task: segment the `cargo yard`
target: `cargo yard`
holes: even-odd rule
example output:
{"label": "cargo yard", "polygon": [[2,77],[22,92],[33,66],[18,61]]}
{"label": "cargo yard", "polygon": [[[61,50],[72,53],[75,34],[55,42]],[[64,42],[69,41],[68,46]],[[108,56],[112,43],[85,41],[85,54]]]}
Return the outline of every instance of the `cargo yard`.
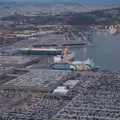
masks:
{"label": "cargo yard", "polygon": [[[119,97],[119,85],[120,73],[116,72],[117,73],[109,72],[105,72],[101,71],[103,72],[92,73],[94,72],[76,72],[72,73],[70,72],[68,73],[70,74],[65,77],[58,80],[58,84],[57,84],[52,88],[55,89],[55,86],[59,86],[59,85],[64,83],[69,80],[73,80],[73,82],[77,80],[79,81],[76,85],[69,90],[67,94],[55,93],[51,90],[47,90],[47,89],[39,86],[40,82],[32,81],[34,86],[34,82],[38,83],[38,86],[31,87],[25,86],[21,86],[14,79],[10,82],[15,84],[15,87],[13,84],[13,86],[8,83],[9,85],[2,84],[0,93],[1,99],[0,104],[1,102],[1,119],[8,119],[12,120],[13,119],[22,120],[27,119],[25,120],[33,119],[38,120],[36,119],[46,120],[50,119],[51,120],[60,120],[58,119],[67,120],[87,120],[87,119],[91,120],[95,119],[106,120],[114,120],[119,119],[120,114]],[[22,78],[20,81],[22,80],[22,81],[24,85],[24,81]],[[54,79],[53,77],[54,76],[48,78]],[[57,71],[56,71],[56,73],[58,72],[58,75],[60,71]],[[69,86],[71,84],[65,83]],[[64,74],[66,73],[63,70]],[[44,75],[41,76],[44,77]],[[49,76],[49,71],[48,74]],[[36,78],[35,76],[34,79]],[[46,85],[48,84],[47,82]]]}
{"label": "cargo yard", "polygon": [[[112,25],[113,24],[104,25],[106,24],[98,25],[93,24],[91,25],[66,25],[66,21],[64,24],[52,25],[37,24],[40,18],[40,16],[30,16],[25,13],[24,18],[21,13],[12,14],[12,16],[4,17],[0,22],[1,27],[0,38],[0,120],[120,120],[120,72],[101,69],[105,66],[97,66],[92,59],[89,59],[87,55],[88,50],[87,47],[90,46],[94,46],[93,38],[94,32],[98,31],[106,32],[114,36],[115,35],[120,33],[120,24]],[[71,48],[78,48],[78,51],[83,48],[83,55],[85,57],[78,61],[76,59],[77,54]],[[59,20],[63,20],[64,16],[62,19],[58,14]],[[32,20],[35,24],[30,24]],[[109,13],[109,9],[106,13]],[[48,17],[45,14],[44,17]],[[9,19],[9,22],[5,21]],[[37,21],[33,21],[36,19]],[[25,18],[26,20],[22,19]]]}

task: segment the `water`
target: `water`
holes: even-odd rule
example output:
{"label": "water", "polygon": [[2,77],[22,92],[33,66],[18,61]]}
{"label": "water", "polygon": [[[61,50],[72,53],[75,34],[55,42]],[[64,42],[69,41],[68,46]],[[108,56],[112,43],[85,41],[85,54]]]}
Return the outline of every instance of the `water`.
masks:
{"label": "water", "polygon": [[[120,70],[120,35],[115,35],[117,36],[106,34],[108,33],[94,33],[93,36],[93,41],[96,45],[95,46],[91,46],[87,47],[87,57],[93,59],[96,64],[96,65],[100,66],[104,69],[115,71]],[[83,48],[71,48],[76,54],[76,58],[74,59],[79,60],[83,60],[84,57],[83,52]]]}

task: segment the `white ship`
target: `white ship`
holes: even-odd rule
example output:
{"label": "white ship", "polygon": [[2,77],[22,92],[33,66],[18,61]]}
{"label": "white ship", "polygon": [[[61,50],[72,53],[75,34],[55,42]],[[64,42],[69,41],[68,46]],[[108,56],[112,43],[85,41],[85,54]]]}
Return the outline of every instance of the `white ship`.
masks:
{"label": "white ship", "polygon": [[109,28],[109,32],[110,34],[114,34],[118,31],[112,26],[110,27]]}

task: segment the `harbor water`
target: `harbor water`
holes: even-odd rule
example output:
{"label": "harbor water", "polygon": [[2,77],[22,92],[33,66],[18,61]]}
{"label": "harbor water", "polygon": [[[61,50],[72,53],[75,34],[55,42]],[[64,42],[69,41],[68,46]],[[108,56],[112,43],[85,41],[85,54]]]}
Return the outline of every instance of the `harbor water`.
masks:
{"label": "harbor water", "polygon": [[83,49],[82,47],[72,48],[70,49],[75,52],[76,56],[75,60],[83,60],[88,58],[93,59],[96,64],[96,65],[101,66],[101,68],[108,70],[116,71],[120,70],[120,35],[113,35],[103,32],[97,32],[93,33],[93,43],[96,45],[90,46],[89,46]]}

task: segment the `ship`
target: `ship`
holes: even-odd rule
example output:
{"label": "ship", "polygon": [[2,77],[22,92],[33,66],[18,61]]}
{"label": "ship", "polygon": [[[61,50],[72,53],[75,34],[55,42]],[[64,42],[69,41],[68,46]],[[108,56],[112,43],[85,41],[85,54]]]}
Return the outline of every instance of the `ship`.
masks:
{"label": "ship", "polygon": [[65,61],[57,63],[55,63],[50,66],[52,69],[65,70],[70,70],[85,71],[96,71],[100,69],[100,67],[95,65],[93,61],[90,59],[88,59],[84,61],[75,61],[71,62],[69,61]]}
{"label": "ship", "polygon": [[62,53],[62,49],[50,48],[22,48],[18,50],[18,53],[25,54],[39,55],[61,55]]}
{"label": "ship", "polygon": [[114,27],[113,26],[109,27],[109,30],[108,30],[111,35],[112,33],[112,35],[117,33],[117,29]]}
{"label": "ship", "polygon": [[54,61],[53,59],[54,63],[61,63],[62,61],[62,63],[66,62],[73,61],[75,57],[75,53],[70,51],[67,49],[65,49],[62,55],[60,55],[54,56]]}
{"label": "ship", "polygon": [[66,47],[66,50],[65,48],[62,55],[60,55],[54,56],[53,60],[53,64],[50,65],[51,68],[54,69],[64,70],[68,70],[72,69],[71,66],[72,61],[74,60],[75,54],[76,53],[69,51]]}
{"label": "ship", "polygon": [[81,61],[76,61],[72,62],[71,67],[71,69],[75,70],[88,71],[95,71],[100,69],[100,66],[96,66],[94,62],[92,62],[94,61],[88,58],[87,60]]}

